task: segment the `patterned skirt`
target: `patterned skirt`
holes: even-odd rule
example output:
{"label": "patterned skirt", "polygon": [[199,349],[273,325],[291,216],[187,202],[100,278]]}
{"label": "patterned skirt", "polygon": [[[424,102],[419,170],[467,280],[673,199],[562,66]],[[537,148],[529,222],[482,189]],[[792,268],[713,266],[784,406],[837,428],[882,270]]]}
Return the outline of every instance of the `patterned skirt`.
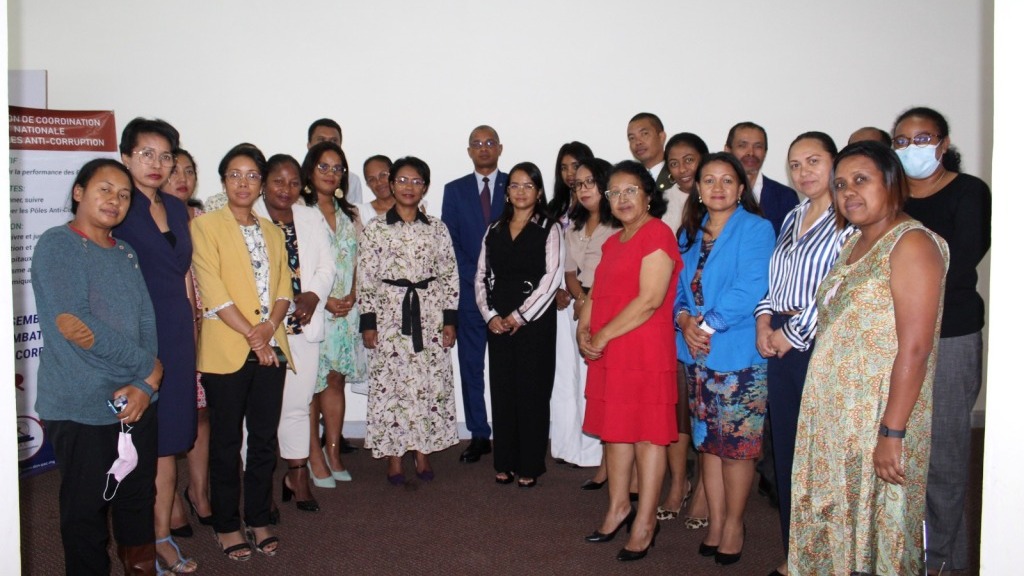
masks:
{"label": "patterned skirt", "polygon": [[759,458],[761,451],[763,426],[767,403],[767,364],[758,364],[741,370],[729,372],[718,372],[704,365],[703,358],[699,358],[697,363],[686,365],[693,442],[697,450],[728,459],[746,460]]}

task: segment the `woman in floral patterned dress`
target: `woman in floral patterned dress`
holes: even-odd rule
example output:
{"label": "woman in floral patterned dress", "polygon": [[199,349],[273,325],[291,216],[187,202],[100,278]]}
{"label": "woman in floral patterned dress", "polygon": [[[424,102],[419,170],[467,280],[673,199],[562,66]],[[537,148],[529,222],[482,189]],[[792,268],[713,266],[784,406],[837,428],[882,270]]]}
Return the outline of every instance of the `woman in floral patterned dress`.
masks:
{"label": "woman in floral patterned dress", "polygon": [[406,483],[401,460],[406,451],[414,451],[416,475],[424,482],[434,477],[427,455],[457,444],[456,411],[450,349],[455,344],[459,285],[454,251],[447,228],[439,219],[423,214],[418,207],[430,184],[430,169],[421,159],[407,156],[396,161],[390,172],[389,180],[396,203],[383,217],[372,220],[364,230],[359,253],[359,304],[362,314],[360,325],[365,347],[377,350],[370,358],[366,445],[376,458],[387,457],[389,482],[397,486]]}
{"label": "woman in floral patterned dress", "polygon": [[930,443],[932,388],[948,250],[944,241],[901,210],[909,194],[900,162],[893,151],[876,142],[859,142],[846,147],[836,158],[832,178],[832,194],[840,227],[848,221],[857,227],[817,290],[818,334],[803,392],[794,454],[789,575],[848,574],[898,575],[923,573],[923,526]]}

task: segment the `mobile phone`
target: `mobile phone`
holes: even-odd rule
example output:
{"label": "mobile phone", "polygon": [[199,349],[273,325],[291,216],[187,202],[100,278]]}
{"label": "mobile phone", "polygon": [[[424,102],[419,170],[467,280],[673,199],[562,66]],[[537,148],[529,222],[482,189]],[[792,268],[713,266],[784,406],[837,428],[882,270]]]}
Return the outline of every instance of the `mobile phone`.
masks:
{"label": "mobile phone", "polygon": [[111,411],[116,415],[120,413],[124,408],[127,404],[128,401],[126,395],[121,395],[116,398],[112,401],[107,399],[107,404]]}

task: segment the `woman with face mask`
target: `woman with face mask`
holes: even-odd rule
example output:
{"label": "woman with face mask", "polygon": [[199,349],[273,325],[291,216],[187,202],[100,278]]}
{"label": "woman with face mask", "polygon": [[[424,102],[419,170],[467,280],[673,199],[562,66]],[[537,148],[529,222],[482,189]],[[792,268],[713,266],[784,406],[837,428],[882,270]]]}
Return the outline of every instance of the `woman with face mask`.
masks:
{"label": "woman with face mask", "polygon": [[60,527],[67,573],[109,574],[107,510],[111,510],[111,527],[126,574],[152,574],[156,564],[154,537],[154,488],[157,456],[157,393],[164,370],[157,356],[157,331],[153,306],[133,247],[111,236],[112,229],[123,221],[133,200],[131,176],[127,168],[111,159],[97,159],[84,164],[72,187],[72,222],[46,230],[34,248],[31,276],[40,326],[47,343],[39,355],[37,411],[44,421],[60,473]]}
{"label": "woman with face mask", "polygon": [[934,386],[934,401],[932,419],[932,446],[927,485],[927,555],[929,572],[968,569],[966,522],[964,508],[970,453],[970,417],[981,386],[982,330],[984,323],[984,303],[976,288],[978,280],[977,267],[988,251],[991,241],[991,193],[988,186],[978,178],[960,172],[960,155],[950,144],[948,123],[940,113],[930,108],[918,107],[907,110],[896,119],[893,131],[893,147],[906,173],[910,191],[905,211],[944,239],[949,246],[950,258],[945,287],[945,303]]}

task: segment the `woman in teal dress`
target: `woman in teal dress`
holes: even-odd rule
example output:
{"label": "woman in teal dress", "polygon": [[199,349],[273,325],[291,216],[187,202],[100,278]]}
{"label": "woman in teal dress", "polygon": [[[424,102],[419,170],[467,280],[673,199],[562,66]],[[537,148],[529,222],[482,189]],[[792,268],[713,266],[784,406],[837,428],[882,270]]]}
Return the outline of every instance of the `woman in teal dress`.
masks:
{"label": "woman in teal dress", "polygon": [[[322,142],[310,148],[303,162],[302,170],[307,186],[301,194],[307,205],[319,208],[332,231],[331,243],[336,269],[335,281],[326,305],[325,339],[322,344],[314,397],[311,407],[311,445],[309,463],[314,484],[319,487],[334,487],[336,481],[351,481],[351,476],[342,463],[339,444],[345,409],[345,380],[366,380],[365,360],[357,354],[359,312],[355,307],[356,300],[355,273],[357,253],[357,238],[361,227],[357,209],[346,200],[348,164],[344,154],[338,145],[331,142]],[[317,444],[319,437],[319,419],[323,417],[325,443],[322,453]]]}

